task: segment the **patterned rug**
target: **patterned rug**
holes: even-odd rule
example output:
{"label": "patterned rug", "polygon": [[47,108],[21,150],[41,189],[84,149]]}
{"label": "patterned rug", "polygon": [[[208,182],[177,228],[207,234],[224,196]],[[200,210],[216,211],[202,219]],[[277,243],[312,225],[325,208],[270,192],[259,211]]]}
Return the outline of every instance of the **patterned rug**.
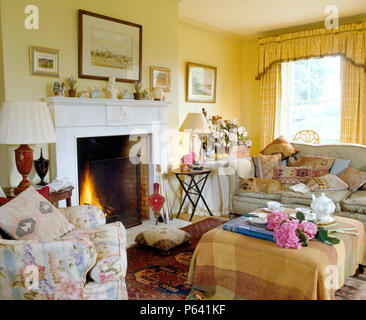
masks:
{"label": "patterned rug", "polygon": [[[211,217],[181,229],[188,232],[192,235],[191,245],[187,246],[182,246],[175,248],[169,256],[163,257],[158,251],[146,248],[140,248],[133,246],[127,249],[128,267],[126,278],[126,283],[130,300],[185,300],[188,296],[188,299],[201,299],[191,294],[191,286],[185,283],[188,276],[190,261],[195,248],[202,235],[206,232],[220,226],[228,220]],[[366,300],[366,275],[364,274],[357,277],[349,277],[345,282],[344,286],[336,292],[336,300]]]}
{"label": "patterned rug", "polygon": [[158,251],[147,248],[140,248],[133,246],[127,249],[128,266],[126,278],[126,283],[130,300],[185,300],[191,289],[191,286],[185,283],[188,276],[190,261],[195,248],[201,237],[205,233],[227,222],[227,220],[211,217],[181,229],[193,235],[189,246],[180,246],[172,250],[172,252],[169,256],[163,257]]}

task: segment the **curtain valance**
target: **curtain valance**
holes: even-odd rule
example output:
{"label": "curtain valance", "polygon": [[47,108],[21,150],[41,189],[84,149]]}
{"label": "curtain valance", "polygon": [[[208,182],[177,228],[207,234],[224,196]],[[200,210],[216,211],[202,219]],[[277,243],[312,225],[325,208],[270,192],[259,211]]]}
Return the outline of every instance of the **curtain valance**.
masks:
{"label": "curtain valance", "polygon": [[302,59],[341,54],[355,65],[362,67],[366,70],[366,22],[361,23],[343,25],[336,29],[329,29],[324,28],[304,31],[263,38],[259,40],[260,47],[259,54],[258,69],[256,79],[261,79],[264,73],[273,65],[277,63]]}

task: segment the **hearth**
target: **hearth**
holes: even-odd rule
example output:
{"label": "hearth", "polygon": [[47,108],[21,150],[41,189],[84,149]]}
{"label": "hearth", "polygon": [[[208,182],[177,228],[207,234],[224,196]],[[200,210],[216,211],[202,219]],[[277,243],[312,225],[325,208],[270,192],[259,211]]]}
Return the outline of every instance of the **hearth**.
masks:
{"label": "hearth", "polygon": [[[126,228],[141,224],[141,217],[142,193],[146,198],[146,176],[141,174],[141,166],[144,165],[140,163],[141,149],[132,147],[136,144],[136,141],[130,141],[129,136],[125,135],[123,136],[91,137],[83,138],[77,138],[77,143],[79,195],[80,204],[92,204],[101,207],[105,213],[108,223],[118,221],[122,221]],[[130,151],[136,149],[135,153]]]}

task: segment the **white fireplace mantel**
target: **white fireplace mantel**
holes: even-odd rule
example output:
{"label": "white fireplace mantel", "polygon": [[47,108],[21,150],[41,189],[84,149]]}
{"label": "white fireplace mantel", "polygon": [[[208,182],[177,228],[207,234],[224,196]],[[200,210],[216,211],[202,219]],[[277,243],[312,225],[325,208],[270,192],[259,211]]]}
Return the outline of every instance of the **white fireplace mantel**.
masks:
{"label": "white fireplace mantel", "polygon": [[146,135],[148,144],[148,159],[150,166],[150,193],[154,192],[152,186],[155,176],[156,164],[160,164],[164,171],[167,167],[166,132],[166,112],[169,102],[160,101],[113,99],[74,98],[56,97],[42,99],[48,104],[55,125],[57,142],[51,145],[50,152],[50,165],[51,179],[58,177],[67,177],[75,186],[72,199],[72,205],[79,205],[78,173],[77,150],[77,138],[125,135]]}

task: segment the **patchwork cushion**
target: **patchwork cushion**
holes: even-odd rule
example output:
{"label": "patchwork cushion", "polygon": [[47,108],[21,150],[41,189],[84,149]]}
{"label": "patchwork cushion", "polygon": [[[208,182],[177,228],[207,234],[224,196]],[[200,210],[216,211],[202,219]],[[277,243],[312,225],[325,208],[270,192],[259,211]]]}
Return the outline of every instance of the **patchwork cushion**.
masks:
{"label": "patchwork cushion", "polygon": [[272,179],[274,176],[274,168],[278,166],[280,166],[281,160],[281,156],[280,154],[276,154],[274,155],[264,155],[256,156],[252,157],[252,160],[255,167],[255,177],[257,178],[261,178]]}
{"label": "patchwork cushion", "polygon": [[[36,189],[41,195],[45,197],[45,199],[49,200],[49,188],[50,187],[46,186],[40,189]],[[2,188],[0,191],[0,206],[1,206],[9,202],[14,199],[13,197],[7,198],[5,194],[2,197],[2,192],[1,194]]]}
{"label": "patchwork cushion", "polygon": [[127,259],[126,248],[127,244],[126,239],[126,232],[122,223],[118,221],[118,222],[98,226],[97,228],[91,229],[78,229],[71,232],[64,236],[62,239],[80,239],[89,238],[95,247],[97,254],[96,263],[89,273],[89,276],[98,283],[104,283],[121,279],[126,276],[127,266]]}
{"label": "patchwork cushion", "polygon": [[330,174],[337,175],[337,176],[341,174],[350,166],[351,162],[351,160],[336,159],[330,171]]}
{"label": "patchwork cushion", "polygon": [[341,202],[341,205],[342,211],[354,212],[362,214],[366,214],[366,191],[360,190],[352,194],[346,199]]}
{"label": "patchwork cushion", "polygon": [[364,172],[354,168],[348,168],[338,177],[341,179],[346,183],[347,183],[351,192],[355,192],[356,191],[362,186],[366,183],[366,172]]}
{"label": "patchwork cushion", "polygon": [[292,167],[297,167],[310,166],[313,170],[313,176],[315,177],[319,177],[329,173],[330,170],[332,166],[336,159],[335,157],[312,156],[302,156],[299,160],[295,161],[290,161],[289,160],[288,165]]}
{"label": "patchwork cushion", "polygon": [[312,191],[317,190],[343,190],[348,189],[348,184],[341,180],[338,176],[330,174],[320,177],[315,177],[310,180],[307,184],[307,185]]}
{"label": "patchwork cushion", "polygon": [[289,167],[279,166],[275,168],[275,176],[274,178],[279,180],[283,183],[289,184],[293,184],[300,183],[307,179],[311,178],[313,176],[313,172],[311,167]]}
{"label": "patchwork cushion", "polygon": [[336,191],[320,191],[310,192],[303,194],[296,192],[287,191],[282,194],[281,202],[285,207],[287,203],[288,204],[301,205],[310,206],[312,201],[312,194],[314,194],[318,197],[323,193],[335,203],[336,207],[336,212],[341,211],[341,201],[348,198],[351,193],[347,190],[338,190]]}
{"label": "patchwork cushion", "polygon": [[140,245],[150,246],[163,251],[168,251],[173,248],[177,246],[190,240],[192,235],[182,230],[172,227],[168,227],[164,226],[162,227],[157,227],[143,232],[137,235],[135,239],[135,242]]}
{"label": "patchwork cushion", "polygon": [[292,145],[292,144],[287,141],[283,136],[280,136],[264,148],[260,153],[261,153],[265,155],[282,154],[281,155],[282,160],[298,152]]}
{"label": "patchwork cushion", "polygon": [[58,238],[74,229],[74,226],[67,221],[57,208],[36,191],[34,187],[30,186],[11,201],[1,207],[0,208],[0,228],[2,229],[12,237],[18,240],[53,240]]}

